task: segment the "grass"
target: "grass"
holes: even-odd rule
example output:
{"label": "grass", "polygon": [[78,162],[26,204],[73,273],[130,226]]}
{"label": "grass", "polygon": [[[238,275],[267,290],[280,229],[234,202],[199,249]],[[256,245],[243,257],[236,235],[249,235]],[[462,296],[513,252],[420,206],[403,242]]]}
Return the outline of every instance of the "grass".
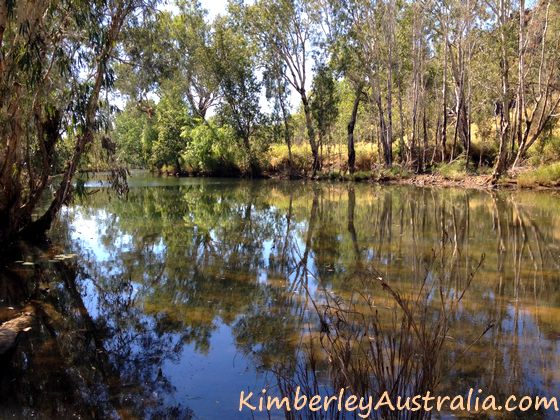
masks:
{"label": "grass", "polygon": [[393,180],[404,179],[409,178],[412,174],[406,167],[394,164],[391,168],[382,167],[375,171],[374,172],[374,178],[378,181],[388,181]]}
{"label": "grass", "polygon": [[[418,287],[408,290],[397,290],[372,266],[362,266],[350,275],[361,281],[362,286],[346,298],[326,290],[312,295],[305,282],[301,283],[303,290],[316,312],[317,323],[313,334],[309,334],[309,341],[297,348],[298,356],[296,366],[276,370],[277,382],[282,396],[293,395],[298,385],[308,394],[317,393],[321,381],[328,379],[332,390],[345,389],[362,397],[378,397],[387,390],[393,402],[398,394],[404,396],[420,395],[437,390],[442,377],[455,369],[469,353],[469,349],[493,327],[492,321],[473,342],[459,343],[449,338],[449,331],[456,328],[463,299],[483,261],[483,257],[471,267],[470,275],[452,268],[453,244],[448,238],[426,261],[426,268],[420,268],[421,281]],[[408,418],[427,419],[432,417],[430,412],[409,413],[390,410],[385,406],[371,412],[371,418],[398,419]],[[324,418],[341,418],[335,409],[324,413]],[[446,363],[446,355],[453,353],[453,362]],[[300,418],[312,416],[307,411]]]}
{"label": "grass", "polygon": [[523,187],[542,186],[552,187],[556,186],[560,186],[560,163],[554,163],[552,164],[529,170],[518,175],[517,180],[518,185]]}
{"label": "grass", "polygon": [[[356,171],[353,175],[348,173],[347,158],[347,145],[330,146],[323,149],[322,171],[316,177],[321,180],[340,181],[364,181],[368,180],[387,181],[407,178],[411,176],[410,171],[403,166],[396,165],[388,169],[379,164],[379,158],[376,145],[364,143],[357,143],[355,147],[356,155]],[[285,144],[273,144],[263,164],[263,168],[271,173],[287,173],[289,169],[288,150]],[[292,157],[295,171],[303,176],[312,174],[312,156],[310,146],[306,144],[292,145]]]}
{"label": "grass", "polygon": [[455,181],[463,179],[466,175],[465,164],[465,158],[459,158],[450,163],[444,163],[440,164],[434,169],[434,173],[439,175],[446,179]]}
{"label": "grass", "polygon": [[[345,144],[324,146],[322,162],[323,172],[328,174],[335,173],[339,174],[347,172],[347,164],[348,150]],[[288,171],[289,166],[289,158],[288,149],[285,144],[273,144],[263,160],[263,167],[266,171],[275,173]],[[378,161],[377,147],[366,143],[357,143],[355,147],[356,157],[355,164],[357,173],[369,171]],[[292,158],[294,169],[299,173],[303,175],[309,174],[312,169],[312,154],[309,144],[304,143],[292,146]]]}

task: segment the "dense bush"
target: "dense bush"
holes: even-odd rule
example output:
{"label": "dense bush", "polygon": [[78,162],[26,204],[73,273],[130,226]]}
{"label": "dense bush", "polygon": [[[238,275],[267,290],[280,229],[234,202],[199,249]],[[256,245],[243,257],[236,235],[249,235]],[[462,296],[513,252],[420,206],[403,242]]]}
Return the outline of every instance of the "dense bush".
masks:
{"label": "dense bush", "polygon": [[164,166],[174,167],[175,171],[180,171],[181,167],[181,153],[185,146],[185,141],[181,135],[185,127],[191,124],[186,105],[177,93],[173,91],[169,91],[164,94],[157,106],[157,138],[153,144],[149,163],[153,168],[160,169]]}
{"label": "dense bush", "polygon": [[235,136],[230,126],[216,126],[213,122],[204,123],[200,122],[193,127],[186,127],[183,131],[181,135],[186,142],[186,146],[181,153],[183,170],[191,174],[214,175],[235,175],[241,172],[241,166],[242,156],[240,150],[236,145]]}
{"label": "dense bush", "polygon": [[560,161],[560,132],[555,133],[551,133],[547,138],[543,138],[537,145],[534,149],[532,149],[529,155],[529,162],[533,165],[537,165],[550,163]]}
{"label": "dense bush", "polygon": [[146,167],[151,155],[153,143],[158,139],[158,133],[154,125],[156,118],[148,112],[140,109],[136,104],[128,103],[126,107],[115,119],[115,129],[113,135],[118,147],[117,153],[120,161],[133,167]]}

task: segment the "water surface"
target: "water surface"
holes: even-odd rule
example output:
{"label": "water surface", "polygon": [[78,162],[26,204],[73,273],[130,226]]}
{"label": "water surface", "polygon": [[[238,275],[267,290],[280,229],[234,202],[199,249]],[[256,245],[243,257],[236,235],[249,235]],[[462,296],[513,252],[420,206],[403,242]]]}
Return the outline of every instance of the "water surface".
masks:
{"label": "water surface", "polygon": [[[321,308],[328,296],[349,302],[365,289],[381,309],[392,305],[370,273],[376,269],[395,290],[412,294],[434,270],[434,258],[447,267],[442,274],[452,292],[467,286],[471,274],[484,258],[455,314],[449,336],[449,350],[443,355],[440,393],[462,394],[471,386],[502,397],[510,394],[555,395],[560,384],[560,211],[560,196],[549,192],[490,192],[448,189],[279,181],[155,178],[143,174],[131,178],[128,199],[119,199],[92,183],[91,196],[64,209],[53,230],[54,252],[75,253],[78,257],[74,296],[51,285],[48,294],[58,293],[53,307],[80,320],[84,331],[92,331],[94,345],[68,327],[69,340],[83,340],[82,351],[105,354],[104,365],[109,367],[93,396],[87,380],[82,385],[95,409],[118,417],[155,416],[209,418],[251,418],[250,413],[237,411],[240,391],[267,388],[271,394],[280,394],[288,376],[295,383],[303,380],[302,371],[313,370],[313,385],[325,393],[333,386],[326,356],[321,354]],[[44,388],[34,402],[22,396],[17,406],[71,413],[76,399],[65,404],[60,391]],[[49,357],[48,346],[37,337],[26,352],[30,367],[26,376],[39,375],[37,347],[42,345],[42,357]],[[74,376],[76,359],[60,367],[59,376]],[[56,409],[49,406],[54,398],[60,400]],[[58,333],[57,347],[65,348]],[[81,387],[73,380],[68,387]]]}

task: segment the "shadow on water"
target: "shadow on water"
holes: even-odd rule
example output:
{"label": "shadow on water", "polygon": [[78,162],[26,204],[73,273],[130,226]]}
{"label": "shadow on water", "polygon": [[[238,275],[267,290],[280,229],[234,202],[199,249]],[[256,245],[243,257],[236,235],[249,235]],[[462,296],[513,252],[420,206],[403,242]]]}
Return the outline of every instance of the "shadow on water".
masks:
{"label": "shadow on water", "polygon": [[[17,345],[2,363],[0,415],[58,417],[187,418],[193,413],[200,418],[251,418],[250,412],[238,413],[239,391],[250,388],[256,392],[265,387],[271,395],[292,395],[297,385],[309,394],[329,394],[344,386],[355,394],[377,396],[387,389],[394,397],[431,391],[455,396],[477,386],[501,399],[510,394],[553,395],[558,385],[560,294],[559,198],[531,193],[494,193],[408,188],[250,181],[192,180],[158,180],[133,178],[128,201],[116,199],[102,190],[63,212],[53,231],[53,245],[46,249],[22,248],[20,256],[9,258],[1,276],[0,321],[29,313],[31,330],[19,333]],[[258,417],[313,417],[317,412],[253,413]],[[398,414],[379,410],[372,417],[392,418]],[[419,418],[421,413],[403,412],[399,418]],[[328,417],[341,417],[333,410]]]}
{"label": "shadow on water", "polygon": [[[113,328],[99,319],[93,319],[84,304],[81,287],[76,282],[80,270],[73,255],[56,254],[55,249],[42,250],[35,248],[20,249],[20,259],[28,263],[15,263],[4,267],[0,280],[2,293],[2,321],[21,313],[29,317],[28,331],[16,330],[19,334],[11,349],[2,355],[0,377],[0,418],[7,418],[148,418],[188,418],[190,413],[187,408],[179,406],[164,406],[157,396],[158,392],[167,392],[169,385],[161,374],[160,361],[174,354],[168,338],[154,329],[136,328],[136,336],[132,341],[119,329]],[[112,302],[107,307],[107,321],[115,321],[117,312],[131,323],[141,323],[141,317],[129,311],[130,302],[121,297],[127,294],[126,284],[120,283],[121,290],[108,298]],[[115,342],[121,342],[122,346],[111,346]]]}

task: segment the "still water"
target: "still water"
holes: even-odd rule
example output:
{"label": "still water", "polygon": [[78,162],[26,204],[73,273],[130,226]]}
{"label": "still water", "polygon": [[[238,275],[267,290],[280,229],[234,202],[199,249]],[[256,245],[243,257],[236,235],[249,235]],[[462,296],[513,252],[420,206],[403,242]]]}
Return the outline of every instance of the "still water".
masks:
{"label": "still water", "polygon": [[[378,276],[406,300],[423,293],[429,309],[421,322],[429,336],[441,318],[443,296],[454,301],[439,352],[411,369],[410,384],[428,364],[434,366],[438,394],[465,394],[470,387],[498,396],[518,394],[557,396],[560,379],[560,195],[549,192],[490,192],[448,189],[277,181],[157,178],[136,174],[130,181],[129,199],[119,199],[95,183],[90,184],[91,195],[64,209],[52,231],[53,246],[26,255],[36,261],[34,267],[9,268],[18,272],[30,272],[39,285],[25,292],[39,309],[38,326],[22,340],[10,369],[2,379],[0,413],[26,417],[135,417],[176,418],[251,418],[251,413],[238,411],[240,391],[266,388],[271,395],[287,394],[298,385],[321,394],[345,385],[366,392],[383,381],[367,379],[380,373],[372,363],[364,377],[356,378],[365,368],[349,352],[373,359],[376,350],[366,342],[388,342],[371,336],[370,316],[385,330],[400,328],[393,296],[381,287]],[[62,274],[48,265],[56,254],[70,254],[71,274]],[[18,296],[6,289],[0,308],[17,305]],[[351,335],[359,326],[358,313],[370,329]],[[270,417],[285,417],[283,412],[271,412]],[[267,413],[255,413],[256,418],[269,418]],[[398,389],[413,390],[408,383]]]}

